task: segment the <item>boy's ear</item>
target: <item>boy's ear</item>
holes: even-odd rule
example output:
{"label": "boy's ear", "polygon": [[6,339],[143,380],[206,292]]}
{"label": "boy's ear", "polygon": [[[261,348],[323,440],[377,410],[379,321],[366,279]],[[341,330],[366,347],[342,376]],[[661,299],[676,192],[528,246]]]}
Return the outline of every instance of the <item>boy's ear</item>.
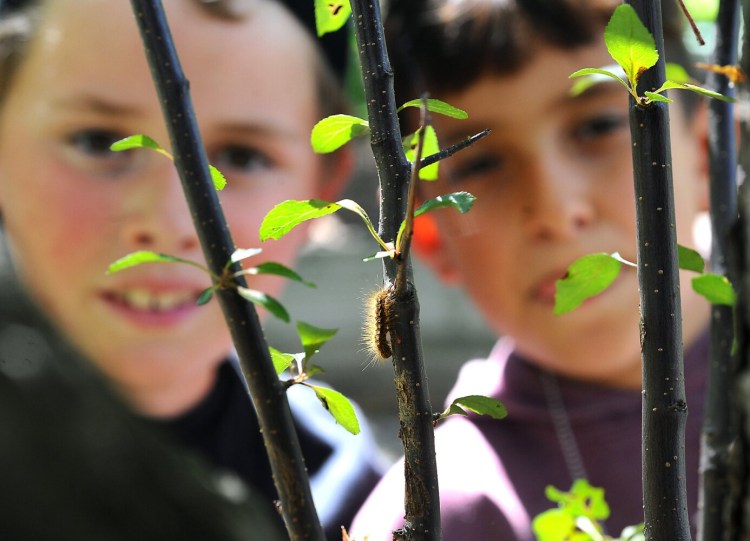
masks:
{"label": "boy's ear", "polygon": [[353,171],[354,165],[354,153],[350,144],[339,149],[330,155],[325,155],[321,157],[325,162],[323,170],[324,177],[321,181],[321,194],[320,198],[327,201],[335,201],[339,199],[342,192]]}
{"label": "boy's ear", "polygon": [[426,213],[415,218],[412,245],[413,251],[422,262],[427,265],[440,280],[447,285],[458,285],[460,281],[460,275],[454,265],[452,257],[448,254],[435,218],[431,213]]}

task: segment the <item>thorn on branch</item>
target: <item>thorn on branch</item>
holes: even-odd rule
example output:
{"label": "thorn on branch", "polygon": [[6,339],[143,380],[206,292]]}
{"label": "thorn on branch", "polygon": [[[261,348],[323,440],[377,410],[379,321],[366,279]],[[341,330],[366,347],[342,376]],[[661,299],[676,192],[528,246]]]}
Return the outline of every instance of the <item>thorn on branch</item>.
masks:
{"label": "thorn on branch", "polygon": [[452,146],[437,153],[429,156],[420,161],[420,168],[424,168],[428,166],[451,156],[457,152],[472,145],[473,144],[486,136],[491,132],[491,129],[486,129],[474,135],[473,135],[462,141],[453,145]]}

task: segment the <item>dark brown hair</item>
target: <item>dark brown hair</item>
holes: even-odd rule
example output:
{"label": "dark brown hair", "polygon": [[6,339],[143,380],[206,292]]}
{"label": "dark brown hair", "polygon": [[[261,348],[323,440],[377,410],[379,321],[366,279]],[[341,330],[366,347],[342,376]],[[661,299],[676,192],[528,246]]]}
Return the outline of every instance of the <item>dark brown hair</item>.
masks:
{"label": "dark brown hair", "polygon": [[[386,35],[399,104],[427,92],[437,95],[463,90],[483,74],[511,75],[521,69],[533,56],[541,44],[564,49],[572,49],[590,44],[602,38],[604,29],[619,0],[390,0],[386,20]],[[692,62],[682,40],[682,18],[674,0],[662,1],[666,59],[690,69]]]}
{"label": "dark brown hair", "polygon": [[[42,0],[0,0],[0,109],[17,68],[22,61],[29,41],[33,39],[38,23]],[[346,62],[346,32],[341,31],[328,36],[328,41],[315,41],[319,46],[316,51],[319,60],[316,73],[321,114],[325,116],[342,112],[349,107],[343,91],[342,77]],[[230,21],[243,20],[247,15],[249,5],[241,0],[194,0],[204,8],[209,15]],[[276,0],[287,7],[304,28],[310,30],[313,39],[318,39],[313,35],[312,0]],[[303,9],[302,3],[309,1],[309,10]]]}

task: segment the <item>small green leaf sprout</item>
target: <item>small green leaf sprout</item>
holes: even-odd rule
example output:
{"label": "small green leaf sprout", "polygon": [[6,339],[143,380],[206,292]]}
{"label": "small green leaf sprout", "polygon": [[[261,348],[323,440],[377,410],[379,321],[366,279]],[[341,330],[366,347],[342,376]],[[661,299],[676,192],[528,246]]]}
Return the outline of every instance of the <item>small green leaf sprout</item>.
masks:
{"label": "small green leaf sprout", "polygon": [[498,400],[490,397],[477,395],[470,395],[454,399],[450,405],[442,412],[434,415],[433,420],[434,425],[440,421],[452,415],[461,415],[466,416],[471,412],[480,415],[488,416],[497,420],[504,419],[507,415],[507,411],[504,405]]}
{"label": "small green leaf sprout", "polygon": [[[155,151],[174,161],[173,155],[160,146],[155,140],[146,135],[140,134],[136,134],[117,141],[110,146],[110,150],[114,152],[119,152],[142,148],[147,148]],[[209,164],[209,168],[213,183],[216,190],[220,191],[224,189],[226,185],[226,179],[222,173],[215,167]]]}
{"label": "small green leaf sprout", "polygon": [[320,328],[300,320],[297,324],[297,332],[303,349],[302,353],[293,354],[283,353],[269,346],[271,357],[278,375],[289,369],[292,375],[284,382],[287,388],[298,383],[313,390],[323,406],[341,426],[349,432],[356,435],[360,430],[359,423],[353,406],[347,397],[335,390],[309,383],[310,378],[324,370],[318,366],[310,363],[310,359],[317,354],[322,346],[337,334],[337,329],[330,329]]}
{"label": "small green leaf sprout", "polygon": [[315,12],[316,29],[318,38],[328,33],[336,32],[345,25],[352,12],[349,0],[315,0],[314,6]]}
{"label": "small green leaf sprout", "polygon": [[641,541],[645,540],[643,525],[632,526],[626,527],[618,538],[612,538],[604,533],[603,522],[610,516],[610,509],[605,499],[604,489],[592,486],[585,479],[576,479],[568,492],[562,491],[552,486],[547,486],[544,493],[550,501],[558,504],[557,508],[551,509],[536,516],[532,523],[532,529],[538,541]]}
{"label": "small green leaf sprout", "polygon": [[574,94],[579,94],[593,85],[608,79],[615,80],[624,86],[638,105],[645,106],[654,102],[672,103],[663,93],[670,89],[688,90],[708,97],[725,101],[735,101],[721,94],[687,82],[689,78],[684,69],[667,68],[667,79],[660,88],[652,91],[645,91],[642,96],[638,94],[637,87],[641,75],[656,64],[659,57],[653,36],[640,20],[634,8],[628,4],[621,4],[615,10],[605,30],[604,38],[608,51],[617,64],[616,68],[610,65],[603,68],[585,68],[572,73],[569,78],[585,78],[583,83],[575,83],[570,91]]}

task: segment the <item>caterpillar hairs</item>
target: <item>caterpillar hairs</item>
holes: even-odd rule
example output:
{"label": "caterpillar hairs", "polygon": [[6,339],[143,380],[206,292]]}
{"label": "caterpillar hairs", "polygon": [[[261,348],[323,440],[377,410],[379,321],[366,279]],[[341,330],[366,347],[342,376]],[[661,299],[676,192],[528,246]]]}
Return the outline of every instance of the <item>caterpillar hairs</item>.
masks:
{"label": "caterpillar hairs", "polygon": [[394,303],[391,286],[373,292],[369,297],[366,309],[363,333],[363,339],[372,359],[373,363],[386,360],[392,356],[390,336],[391,325],[393,320],[393,307]]}

